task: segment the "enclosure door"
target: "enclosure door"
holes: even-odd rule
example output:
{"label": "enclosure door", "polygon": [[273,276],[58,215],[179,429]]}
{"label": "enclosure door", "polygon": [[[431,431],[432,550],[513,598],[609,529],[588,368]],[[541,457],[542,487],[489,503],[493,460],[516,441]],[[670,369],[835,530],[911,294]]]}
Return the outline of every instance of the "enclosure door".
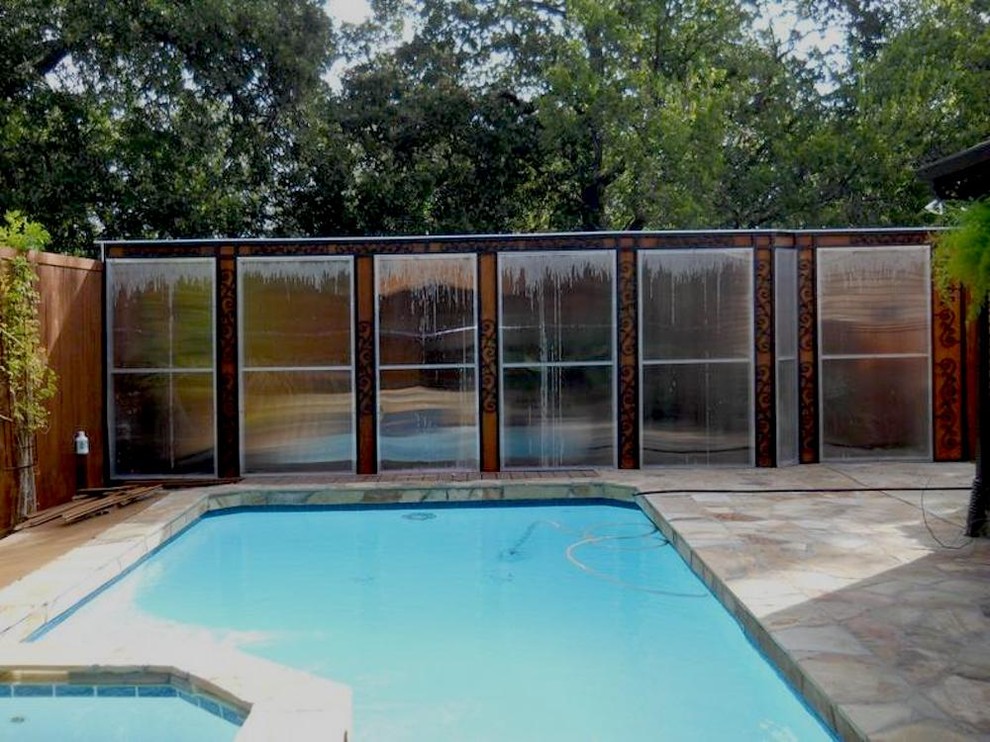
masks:
{"label": "enclosure door", "polygon": [[239,258],[238,265],[240,340],[241,467],[243,473],[265,473],[311,471],[354,471],[355,465],[354,413],[352,359],[352,257]]}
{"label": "enclosure door", "polygon": [[378,465],[380,471],[423,469],[479,469],[478,404],[476,384],[476,259],[474,255],[376,256],[375,272],[378,343]]}
{"label": "enclosure door", "polygon": [[503,468],[542,468],[586,466],[615,466],[615,401],[614,378],[615,354],[615,257],[612,251],[554,252],[503,254],[499,255],[502,378],[501,445]]}
{"label": "enclosure door", "polygon": [[640,252],[641,403],[642,407],[641,445],[643,466],[660,465],[754,464],[753,391],[753,258],[750,249],[681,249]]}
{"label": "enclosure door", "polygon": [[930,459],[932,455],[931,426],[931,307],[929,246],[822,248],[817,252],[819,316],[821,423],[821,457],[823,461],[850,459]]}
{"label": "enclosure door", "polygon": [[216,474],[216,457],[214,373],[215,355],[214,288],[215,262],[211,259],[119,259],[107,261],[108,360],[109,382],[110,469],[111,477],[209,475]]}

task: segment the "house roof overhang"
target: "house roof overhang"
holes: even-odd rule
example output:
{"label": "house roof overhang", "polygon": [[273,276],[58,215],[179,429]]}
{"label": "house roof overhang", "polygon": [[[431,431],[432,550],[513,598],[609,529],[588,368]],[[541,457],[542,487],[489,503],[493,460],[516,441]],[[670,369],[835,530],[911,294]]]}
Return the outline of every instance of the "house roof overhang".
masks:
{"label": "house roof overhang", "polygon": [[943,200],[966,200],[980,198],[990,193],[990,139],[974,146],[928,164],[918,169],[917,173],[920,178],[930,183],[937,197]]}

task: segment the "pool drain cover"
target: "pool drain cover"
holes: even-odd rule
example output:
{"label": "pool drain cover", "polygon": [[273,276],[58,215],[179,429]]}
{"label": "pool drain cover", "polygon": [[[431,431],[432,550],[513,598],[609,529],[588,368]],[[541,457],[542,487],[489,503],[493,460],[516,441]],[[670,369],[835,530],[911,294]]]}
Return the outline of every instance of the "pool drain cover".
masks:
{"label": "pool drain cover", "polygon": [[410,513],[401,516],[405,519],[415,521],[425,521],[434,519],[437,515],[435,513],[427,512],[416,512]]}

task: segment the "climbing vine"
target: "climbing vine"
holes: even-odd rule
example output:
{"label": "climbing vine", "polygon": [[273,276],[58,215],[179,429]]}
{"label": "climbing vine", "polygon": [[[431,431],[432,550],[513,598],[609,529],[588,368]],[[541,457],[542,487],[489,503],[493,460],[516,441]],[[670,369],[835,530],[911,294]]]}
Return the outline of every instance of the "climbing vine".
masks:
{"label": "climbing vine", "polygon": [[47,403],[56,392],[56,377],[49,365],[41,337],[38,310],[40,298],[37,288],[38,276],[29,258],[30,251],[42,249],[51,239],[42,225],[29,221],[20,212],[7,212],[0,228],[0,246],[15,250],[13,257],[0,262],[0,420],[12,427],[18,485],[17,520],[25,518],[37,510],[37,495],[35,483],[36,453],[35,439],[37,433],[46,429],[49,417]]}

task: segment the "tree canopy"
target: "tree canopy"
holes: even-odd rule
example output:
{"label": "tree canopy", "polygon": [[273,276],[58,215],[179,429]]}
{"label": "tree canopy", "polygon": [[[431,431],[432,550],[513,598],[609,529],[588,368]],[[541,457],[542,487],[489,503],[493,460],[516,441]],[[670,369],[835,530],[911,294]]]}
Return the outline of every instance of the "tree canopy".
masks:
{"label": "tree canopy", "polygon": [[[373,0],[371,18],[359,25],[337,24],[319,0],[10,0],[0,7],[0,211],[16,209],[49,226],[56,249],[87,254],[96,239],[274,235],[353,235],[668,228],[869,226],[924,223],[928,194],[913,172],[919,165],[990,137],[990,0],[577,0]],[[810,46],[808,33],[827,29],[832,47]],[[788,14],[768,23],[769,12]]]}

